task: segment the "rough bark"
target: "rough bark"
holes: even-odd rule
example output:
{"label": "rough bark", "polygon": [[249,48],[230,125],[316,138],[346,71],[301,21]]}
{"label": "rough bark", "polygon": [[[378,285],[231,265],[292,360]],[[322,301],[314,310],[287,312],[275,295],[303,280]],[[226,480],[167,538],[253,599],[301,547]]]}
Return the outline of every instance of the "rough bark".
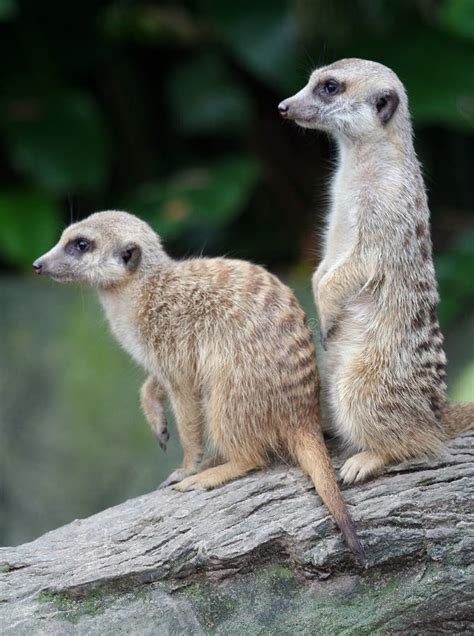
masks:
{"label": "rough bark", "polygon": [[307,479],[296,468],[278,467],[256,473],[211,492],[181,494],[169,489],[156,491],[85,519],[75,521],[20,547],[0,549],[0,632],[7,634],[294,634],[424,634],[468,632],[473,629],[472,515],[474,434],[468,433],[454,441],[438,460],[410,462],[390,469],[386,474],[362,486],[346,488],[344,493],[370,561],[366,571],[355,564],[328,514]]}

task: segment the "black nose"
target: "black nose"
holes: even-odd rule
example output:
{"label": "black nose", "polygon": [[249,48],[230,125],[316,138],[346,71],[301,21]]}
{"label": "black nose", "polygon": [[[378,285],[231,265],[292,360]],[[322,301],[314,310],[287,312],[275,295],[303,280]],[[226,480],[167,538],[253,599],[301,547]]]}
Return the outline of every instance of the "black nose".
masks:
{"label": "black nose", "polygon": [[278,107],[279,112],[282,117],[287,117],[288,113],[288,106],[284,103],[286,102],[281,102]]}
{"label": "black nose", "polygon": [[41,274],[43,266],[42,265],[40,261],[35,261],[32,266],[37,274]]}

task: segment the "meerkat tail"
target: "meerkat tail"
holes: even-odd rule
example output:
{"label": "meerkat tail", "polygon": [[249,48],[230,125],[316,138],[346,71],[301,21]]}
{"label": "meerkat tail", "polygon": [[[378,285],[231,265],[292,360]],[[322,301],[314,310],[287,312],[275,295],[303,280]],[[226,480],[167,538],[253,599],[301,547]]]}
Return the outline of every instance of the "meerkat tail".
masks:
{"label": "meerkat tail", "polygon": [[442,418],[442,422],[447,434],[451,437],[455,437],[468,430],[474,427],[474,402],[467,402],[465,403],[448,403],[443,411]]}
{"label": "meerkat tail", "polygon": [[329,455],[322,439],[315,435],[307,435],[297,441],[294,445],[294,451],[295,457],[302,470],[310,476],[317,492],[333,516],[347,543],[359,562],[365,566],[366,560],[365,551],[357,535],[354,525],[340,491],[336,479]]}

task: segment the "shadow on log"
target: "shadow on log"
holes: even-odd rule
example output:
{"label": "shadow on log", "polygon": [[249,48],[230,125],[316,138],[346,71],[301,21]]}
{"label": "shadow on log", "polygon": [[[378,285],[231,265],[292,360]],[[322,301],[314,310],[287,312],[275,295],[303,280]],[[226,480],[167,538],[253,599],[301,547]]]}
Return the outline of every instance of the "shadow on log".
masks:
{"label": "shadow on log", "polygon": [[355,564],[332,520],[307,480],[298,469],[281,467],[255,473],[211,492],[181,494],[170,489],[156,491],[48,533],[31,543],[0,550],[0,622],[2,634],[228,634],[433,634],[469,632],[472,627],[472,521],[474,432],[454,440],[439,460],[406,462],[369,483],[344,489],[344,495],[366,549],[369,565],[366,571]]}

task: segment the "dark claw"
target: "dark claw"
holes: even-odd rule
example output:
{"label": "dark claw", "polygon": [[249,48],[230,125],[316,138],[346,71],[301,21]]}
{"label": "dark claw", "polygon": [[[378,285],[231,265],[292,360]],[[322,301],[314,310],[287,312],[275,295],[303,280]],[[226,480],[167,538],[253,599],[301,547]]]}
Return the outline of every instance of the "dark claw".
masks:
{"label": "dark claw", "polygon": [[167,448],[167,441],[168,443],[170,437],[169,432],[167,428],[162,429],[159,433],[156,433],[156,437],[161,449],[165,452],[166,452]]}
{"label": "dark claw", "polygon": [[330,326],[330,328],[325,332],[321,332],[321,343],[324,350],[327,351],[327,343],[328,341],[334,333],[336,324],[334,324]]}
{"label": "dark claw", "polygon": [[178,482],[180,480],[172,479],[171,476],[169,477],[159,484],[158,489],[163,489],[174,484]]}
{"label": "dark claw", "polygon": [[328,350],[327,349],[327,335],[321,332],[320,337],[322,346],[324,351]]}
{"label": "dark claw", "polygon": [[168,478],[159,484],[158,488],[161,489],[165,488],[169,486],[177,483],[183,480],[183,479],[191,474],[191,472],[184,469],[177,469],[171,473]]}

